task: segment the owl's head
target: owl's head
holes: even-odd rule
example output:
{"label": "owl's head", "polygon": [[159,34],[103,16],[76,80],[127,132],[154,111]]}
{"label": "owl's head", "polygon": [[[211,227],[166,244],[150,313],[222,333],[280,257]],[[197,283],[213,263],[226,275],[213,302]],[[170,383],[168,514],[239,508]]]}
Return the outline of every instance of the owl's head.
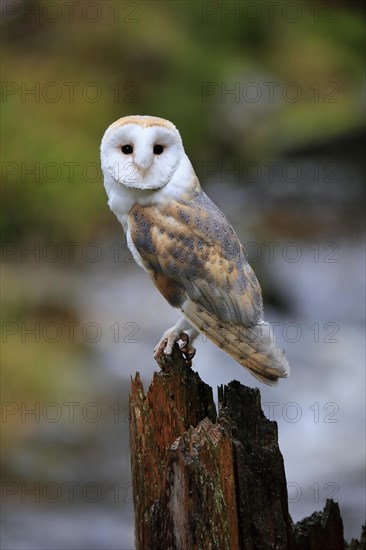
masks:
{"label": "owl's head", "polygon": [[150,116],[140,116],[136,115],[121,118],[109,126],[103,137],[101,145],[101,157],[102,169],[105,176],[109,175],[114,183],[131,189],[148,190],[160,189],[169,183],[185,155],[180,134],[174,125],[170,122],[161,118]]}

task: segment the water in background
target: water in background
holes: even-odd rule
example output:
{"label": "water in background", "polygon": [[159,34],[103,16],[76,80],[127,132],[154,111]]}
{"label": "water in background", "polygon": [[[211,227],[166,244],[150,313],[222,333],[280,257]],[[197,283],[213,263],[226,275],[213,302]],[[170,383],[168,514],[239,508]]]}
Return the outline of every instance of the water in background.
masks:
{"label": "water in background", "polygon": [[[133,549],[133,510],[128,441],[128,391],[131,377],[139,370],[146,389],[156,366],[151,353],[162,332],[176,321],[178,315],[157,292],[145,274],[132,261],[118,226],[114,234],[101,234],[96,247],[89,246],[83,258],[78,248],[75,259],[55,261],[21,261],[20,251],[16,260],[4,263],[4,274],[8,287],[5,304],[11,320],[28,320],[26,327],[40,323],[40,340],[8,325],[3,354],[12,369],[20,368],[21,378],[9,377],[24,398],[15,403],[12,386],[5,397],[6,415],[3,490],[3,549]],[[294,522],[324,507],[326,497],[339,501],[347,539],[359,536],[364,517],[365,338],[364,333],[364,241],[360,238],[362,189],[357,171],[342,163],[334,175],[326,158],[316,163],[304,159],[287,162],[288,178],[283,178],[283,165],[271,184],[264,177],[243,189],[223,171],[204,187],[229,218],[247,249],[248,256],[264,290],[265,318],[274,324],[276,337],[285,350],[292,368],[291,377],[274,388],[260,386],[264,414],[278,422],[280,446],[285,462],[291,514]],[[199,336],[193,367],[212,388],[235,379],[250,386],[258,386],[254,378],[214,345]],[[295,182],[292,162],[302,167],[301,179]],[[323,171],[317,182],[314,169]],[[31,386],[37,376],[37,389]],[[324,170],[331,180],[327,184]]]}

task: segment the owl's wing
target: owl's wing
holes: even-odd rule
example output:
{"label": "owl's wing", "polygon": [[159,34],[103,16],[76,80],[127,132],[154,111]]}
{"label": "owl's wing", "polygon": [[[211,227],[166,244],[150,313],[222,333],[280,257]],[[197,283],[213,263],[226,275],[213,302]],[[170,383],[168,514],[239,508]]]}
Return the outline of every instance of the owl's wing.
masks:
{"label": "owl's wing", "polygon": [[224,322],[229,322],[251,326],[260,321],[262,313],[262,302],[260,288],[253,271],[247,261],[244,250],[238,238],[226,218],[201,190],[188,205],[183,201],[171,200],[163,206],[134,206],[129,215],[130,236],[134,247],[141,259],[144,267],[153,279],[155,284],[172,306],[180,308],[186,299],[192,300]]}
{"label": "owl's wing", "polygon": [[131,240],[141,262],[159,290],[173,307],[179,307],[190,322],[260,379],[268,383],[275,383],[279,376],[285,376],[286,367],[279,367],[283,362],[283,352],[276,346],[270,326],[262,321],[262,302],[260,286],[246,258],[245,251],[230,224],[222,213],[200,189],[191,200],[171,200],[162,205],[134,206],[129,213],[129,228]]}

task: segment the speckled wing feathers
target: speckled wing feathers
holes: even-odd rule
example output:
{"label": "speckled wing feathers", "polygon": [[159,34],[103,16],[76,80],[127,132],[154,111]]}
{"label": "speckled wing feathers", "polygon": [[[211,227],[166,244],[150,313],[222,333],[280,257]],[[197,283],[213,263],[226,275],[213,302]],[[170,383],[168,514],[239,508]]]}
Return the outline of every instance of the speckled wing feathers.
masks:
{"label": "speckled wing feathers", "polygon": [[276,346],[270,326],[262,321],[262,301],[260,287],[252,270],[247,261],[244,249],[226,218],[200,188],[191,198],[183,196],[177,200],[171,199],[164,204],[143,206],[137,204],[131,209],[128,220],[132,242],[145,268],[162,294],[173,307],[179,307],[191,323],[265,383],[275,383],[279,376],[286,376],[286,362],[283,352]]}
{"label": "speckled wing feathers", "polygon": [[[224,216],[203,192],[199,191],[190,202],[171,200],[164,205],[144,206],[135,205],[129,213],[129,223],[132,241],[143,262],[145,267],[162,293],[174,307],[181,306],[186,296],[198,302],[221,320],[242,323],[250,326],[261,320],[262,306],[260,288],[253,272],[246,260],[244,250],[234,231]],[[172,293],[174,286],[177,294]]]}

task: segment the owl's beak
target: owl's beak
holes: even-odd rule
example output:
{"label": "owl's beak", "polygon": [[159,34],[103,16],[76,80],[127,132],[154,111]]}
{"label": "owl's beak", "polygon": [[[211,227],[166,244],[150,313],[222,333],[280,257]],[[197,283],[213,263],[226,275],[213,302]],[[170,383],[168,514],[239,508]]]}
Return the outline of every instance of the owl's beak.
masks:
{"label": "owl's beak", "polygon": [[151,165],[149,162],[149,164],[143,163],[139,163],[135,162],[135,166],[138,172],[143,176],[145,176],[146,172],[147,172]]}
{"label": "owl's beak", "polygon": [[146,176],[145,175],[148,169],[148,167],[145,167],[140,165],[136,165],[138,171],[142,176]]}

